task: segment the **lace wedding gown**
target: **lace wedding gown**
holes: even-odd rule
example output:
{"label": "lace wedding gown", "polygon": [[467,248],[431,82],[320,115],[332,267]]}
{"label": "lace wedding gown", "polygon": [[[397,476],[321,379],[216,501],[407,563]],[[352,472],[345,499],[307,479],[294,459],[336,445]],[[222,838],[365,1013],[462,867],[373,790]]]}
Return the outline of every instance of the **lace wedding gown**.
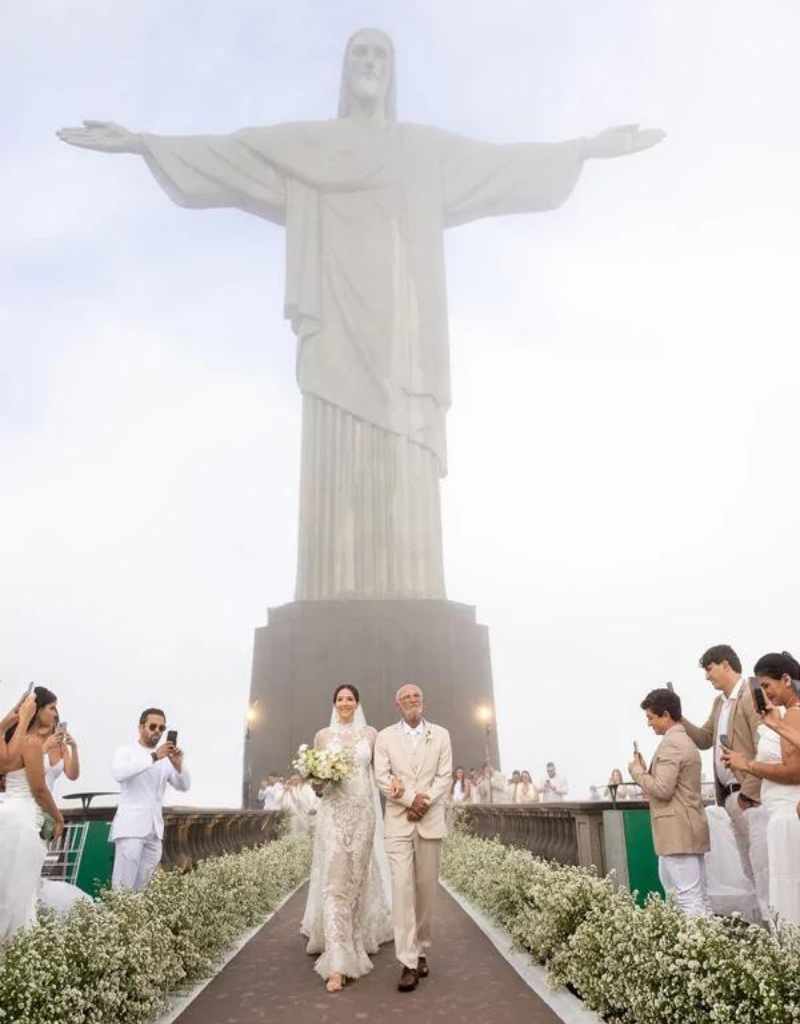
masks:
{"label": "lace wedding gown", "polygon": [[5,799],[0,805],[0,943],[9,940],[17,930],[34,924],[36,920],[36,904],[46,849],[39,834],[43,823],[43,814],[33,796],[28,783],[26,772],[24,768],[7,773]]}
{"label": "lace wedding gown", "polygon": [[326,749],[339,747],[352,749],[356,768],[351,777],[341,783],[329,786],[320,801],[316,817],[312,866],[308,896],[301,932],[308,938],[307,953],[320,954],[314,968],[324,979],[336,973],[355,979],[371,971],[373,966],[369,955],[377,952],[380,945],[392,939],[391,915],[387,894],[387,882],[381,869],[377,837],[381,832],[378,817],[380,807],[372,767],[374,732],[366,727],[332,727],[321,731],[316,744]]}

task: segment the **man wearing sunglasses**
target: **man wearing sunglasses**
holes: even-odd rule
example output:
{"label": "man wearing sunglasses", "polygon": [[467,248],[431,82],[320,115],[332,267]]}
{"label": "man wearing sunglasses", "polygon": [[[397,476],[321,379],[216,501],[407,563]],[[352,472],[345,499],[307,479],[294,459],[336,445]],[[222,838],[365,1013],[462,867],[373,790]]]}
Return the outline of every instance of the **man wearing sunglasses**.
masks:
{"label": "man wearing sunglasses", "polygon": [[115,847],[112,887],[140,891],[147,885],[161,860],[164,827],[162,813],[163,797],[167,784],[185,793],[190,787],[190,776],[183,766],[183,752],[169,740],[161,742],[167,724],[163,710],[148,707],[139,717],[139,743],[117,749],[112,764],[112,774],[120,786],[120,795],[110,834]]}

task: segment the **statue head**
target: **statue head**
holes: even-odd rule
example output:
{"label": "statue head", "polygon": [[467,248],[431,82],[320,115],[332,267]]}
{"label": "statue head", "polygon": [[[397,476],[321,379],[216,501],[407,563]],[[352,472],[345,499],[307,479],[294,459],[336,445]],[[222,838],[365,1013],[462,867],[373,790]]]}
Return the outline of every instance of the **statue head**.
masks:
{"label": "statue head", "polygon": [[345,46],[338,113],[339,118],[350,116],[354,102],[363,104],[382,103],[384,116],[387,120],[396,120],[395,63],[393,42],[387,34],[377,29],[365,28],[357,31],[349,39]]}

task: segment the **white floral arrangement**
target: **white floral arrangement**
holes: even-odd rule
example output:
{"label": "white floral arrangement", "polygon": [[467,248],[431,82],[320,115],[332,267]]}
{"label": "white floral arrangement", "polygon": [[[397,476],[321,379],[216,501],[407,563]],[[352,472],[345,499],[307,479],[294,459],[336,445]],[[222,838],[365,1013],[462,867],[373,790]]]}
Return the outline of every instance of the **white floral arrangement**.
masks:
{"label": "white floral arrangement", "polygon": [[457,829],[443,845],[442,874],[449,884],[509,932],[516,946],[529,952],[535,961],[546,966],[552,987],[568,986],[609,1024],[787,1024],[800,1021],[800,928],[786,926],[772,931],[744,922],[739,916],[690,919],[655,894],[639,907],[633,894],[617,886],[612,878],[600,878],[592,869],[557,865],[535,858],[528,851],[473,837]]}
{"label": "white floral arrangement", "polygon": [[302,743],[292,764],[292,768],[303,778],[313,783],[321,784],[340,783],[352,775],[354,767],[351,751],[336,747],[324,749],[318,749]]}
{"label": "white floral arrangement", "polygon": [[209,975],[236,939],[259,922],[309,874],[311,845],[306,837],[283,837],[252,849],[202,861],[190,874],[161,870],[142,893],[106,890],[95,903],[79,903],[64,918],[45,913],[38,924],[0,947],[0,1022],[11,1024],[146,1024],[165,1008],[170,996],[194,985],[196,981]]}

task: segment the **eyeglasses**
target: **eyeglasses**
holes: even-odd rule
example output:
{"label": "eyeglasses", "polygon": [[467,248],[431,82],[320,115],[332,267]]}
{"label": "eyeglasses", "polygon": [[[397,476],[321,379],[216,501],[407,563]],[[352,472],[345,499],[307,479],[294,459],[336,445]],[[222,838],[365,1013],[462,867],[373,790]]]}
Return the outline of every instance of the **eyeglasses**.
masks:
{"label": "eyeglasses", "polygon": [[166,724],[155,724],[151,723],[146,726],[150,732],[154,732],[163,733],[166,729]]}

